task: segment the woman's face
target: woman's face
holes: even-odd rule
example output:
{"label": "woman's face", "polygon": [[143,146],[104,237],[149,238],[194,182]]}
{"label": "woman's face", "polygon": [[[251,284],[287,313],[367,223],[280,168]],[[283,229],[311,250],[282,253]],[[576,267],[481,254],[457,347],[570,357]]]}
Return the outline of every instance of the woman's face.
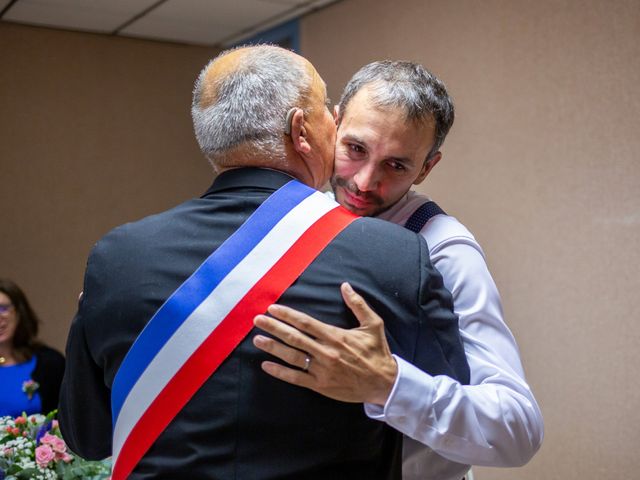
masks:
{"label": "woman's face", "polygon": [[8,296],[2,292],[0,292],[0,345],[11,345],[17,327],[18,319],[16,310]]}

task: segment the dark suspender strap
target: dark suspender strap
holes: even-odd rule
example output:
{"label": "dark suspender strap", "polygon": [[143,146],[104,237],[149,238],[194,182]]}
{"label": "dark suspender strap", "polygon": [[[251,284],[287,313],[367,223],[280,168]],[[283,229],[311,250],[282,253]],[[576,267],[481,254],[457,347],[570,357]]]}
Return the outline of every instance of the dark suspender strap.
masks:
{"label": "dark suspender strap", "polygon": [[446,214],[434,201],[428,201],[415,210],[413,214],[409,218],[405,224],[404,227],[416,233],[419,233],[427,222],[434,216],[440,214]]}

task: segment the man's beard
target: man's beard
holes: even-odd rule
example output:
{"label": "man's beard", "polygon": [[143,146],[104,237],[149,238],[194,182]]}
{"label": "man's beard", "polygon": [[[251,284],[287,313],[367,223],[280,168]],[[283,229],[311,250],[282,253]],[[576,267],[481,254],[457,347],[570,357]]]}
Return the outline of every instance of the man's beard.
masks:
{"label": "man's beard", "polygon": [[[363,192],[359,190],[354,182],[345,179],[336,175],[335,175],[330,178],[330,183],[337,200],[337,187],[341,187],[353,195],[369,203],[369,207],[374,209],[370,212],[366,213],[365,216],[375,216],[388,209],[388,206],[384,206],[384,200],[380,197],[370,192]],[[358,213],[357,209],[353,213]]]}

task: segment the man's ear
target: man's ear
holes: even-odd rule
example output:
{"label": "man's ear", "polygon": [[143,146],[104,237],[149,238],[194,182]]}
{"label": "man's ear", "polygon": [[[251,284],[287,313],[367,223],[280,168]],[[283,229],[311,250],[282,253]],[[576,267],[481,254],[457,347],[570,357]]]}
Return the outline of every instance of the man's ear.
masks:
{"label": "man's ear", "polygon": [[287,117],[287,121],[290,117],[290,130],[290,135],[293,145],[295,151],[301,155],[306,155],[310,153],[311,147],[307,140],[307,133],[304,124],[305,119],[303,110],[299,108],[295,108],[295,112],[291,113],[291,110]]}
{"label": "man's ear", "polygon": [[437,151],[428,161],[425,161],[420,172],[420,173],[413,183],[415,186],[423,182],[435,165],[439,162],[442,157],[441,151]]}
{"label": "man's ear", "polygon": [[334,121],[336,125],[337,127],[338,125],[340,109],[339,105],[335,105],[334,108]]}

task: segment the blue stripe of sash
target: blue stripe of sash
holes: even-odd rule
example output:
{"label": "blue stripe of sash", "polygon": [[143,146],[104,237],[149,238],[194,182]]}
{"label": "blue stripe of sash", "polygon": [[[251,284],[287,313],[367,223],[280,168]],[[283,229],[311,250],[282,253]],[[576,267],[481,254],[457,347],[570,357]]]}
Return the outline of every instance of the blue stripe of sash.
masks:
{"label": "blue stripe of sash", "polygon": [[170,296],[149,321],[128,352],[118,370],[112,386],[112,420],[114,426],[126,397],[147,367],[159,351],[188,317],[209,295],[217,286],[268,233],[287,213],[315,191],[297,181],[292,180],[275,192],[241,225],[239,229],[208,257],[200,267]]}

